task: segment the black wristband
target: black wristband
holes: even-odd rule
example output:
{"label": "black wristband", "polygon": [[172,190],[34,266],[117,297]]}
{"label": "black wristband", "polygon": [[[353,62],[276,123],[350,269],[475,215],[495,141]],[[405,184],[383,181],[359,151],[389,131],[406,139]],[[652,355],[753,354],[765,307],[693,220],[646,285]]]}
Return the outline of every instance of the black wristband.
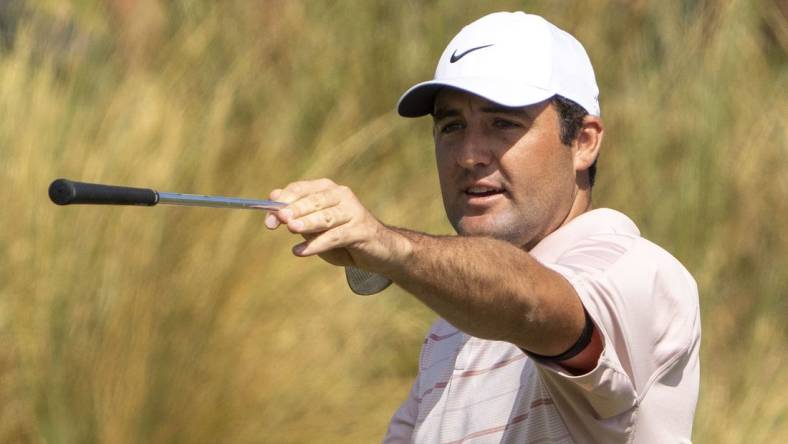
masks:
{"label": "black wristband", "polygon": [[559,355],[551,356],[540,355],[535,353],[524,350],[527,355],[537,360],[547,362],[559,362],[567,360],[576,356],[586,348],[591,341],[594,330],[594,323],[584,307],[585,326],[578,340],[567,350]]}

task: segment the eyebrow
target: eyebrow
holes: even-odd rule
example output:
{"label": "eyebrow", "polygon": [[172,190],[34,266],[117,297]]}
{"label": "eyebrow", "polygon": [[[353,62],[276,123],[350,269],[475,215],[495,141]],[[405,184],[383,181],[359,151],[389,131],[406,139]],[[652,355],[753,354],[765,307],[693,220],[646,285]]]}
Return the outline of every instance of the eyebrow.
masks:
{"label": "eyebrow", "polygon": [[438,108],[433,111],[432,115],[434,120],[440,120],[449,117],[455,117],[460,115],[460,112],[456,109]]}

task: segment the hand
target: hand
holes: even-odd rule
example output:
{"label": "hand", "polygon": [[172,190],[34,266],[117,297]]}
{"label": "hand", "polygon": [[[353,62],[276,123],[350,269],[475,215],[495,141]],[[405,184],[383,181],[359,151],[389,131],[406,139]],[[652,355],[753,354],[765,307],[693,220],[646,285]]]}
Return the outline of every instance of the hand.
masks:
{"label": "hand", "polygon": [[271,199],[287,203],[286,207],[267,215],[265,223],[269,229],[275,229],[281,224],[285,224],[290,232],[303,235],[305,241],[294,246],[293,253],[301,257],[317,255],[332,264],[342,266],[354,266],[375,272],[384,272],[387,267],[399,257],[404,257],[407,251],[407,241],[403,236],[379,222],[361,203],[348,187],[338,185],[328,179],[294,182],[281,189],[273,190],[270,195]]}

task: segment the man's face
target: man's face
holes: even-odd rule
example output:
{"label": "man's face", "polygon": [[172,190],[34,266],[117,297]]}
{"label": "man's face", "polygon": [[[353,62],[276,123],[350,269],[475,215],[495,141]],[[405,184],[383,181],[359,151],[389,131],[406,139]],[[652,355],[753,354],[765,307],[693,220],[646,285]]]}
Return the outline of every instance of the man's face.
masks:
{"label": "man's face", "polygon": [[521,108],[506,108],[474,95],[447,88],[438,93],[434,108],[434,135],[437,165],[444,204],[448,218],[458,234],[489,236],[508,241],[529,250],[544,237],[559,227],[567,217],[576,195],[575,176],[571,149],[561,143],[558,114],[548,101]]}

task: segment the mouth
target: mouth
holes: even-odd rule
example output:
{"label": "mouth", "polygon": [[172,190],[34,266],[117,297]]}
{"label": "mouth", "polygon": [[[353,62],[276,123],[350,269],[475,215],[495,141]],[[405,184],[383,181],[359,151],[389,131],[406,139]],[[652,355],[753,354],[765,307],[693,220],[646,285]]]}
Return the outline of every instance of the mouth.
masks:
{"label": "mouth", "polygon": [[487,186],[472,186],[465,189],[464,192],[467,195],[473,197],[486,197],[504,193],[506,189]]}

